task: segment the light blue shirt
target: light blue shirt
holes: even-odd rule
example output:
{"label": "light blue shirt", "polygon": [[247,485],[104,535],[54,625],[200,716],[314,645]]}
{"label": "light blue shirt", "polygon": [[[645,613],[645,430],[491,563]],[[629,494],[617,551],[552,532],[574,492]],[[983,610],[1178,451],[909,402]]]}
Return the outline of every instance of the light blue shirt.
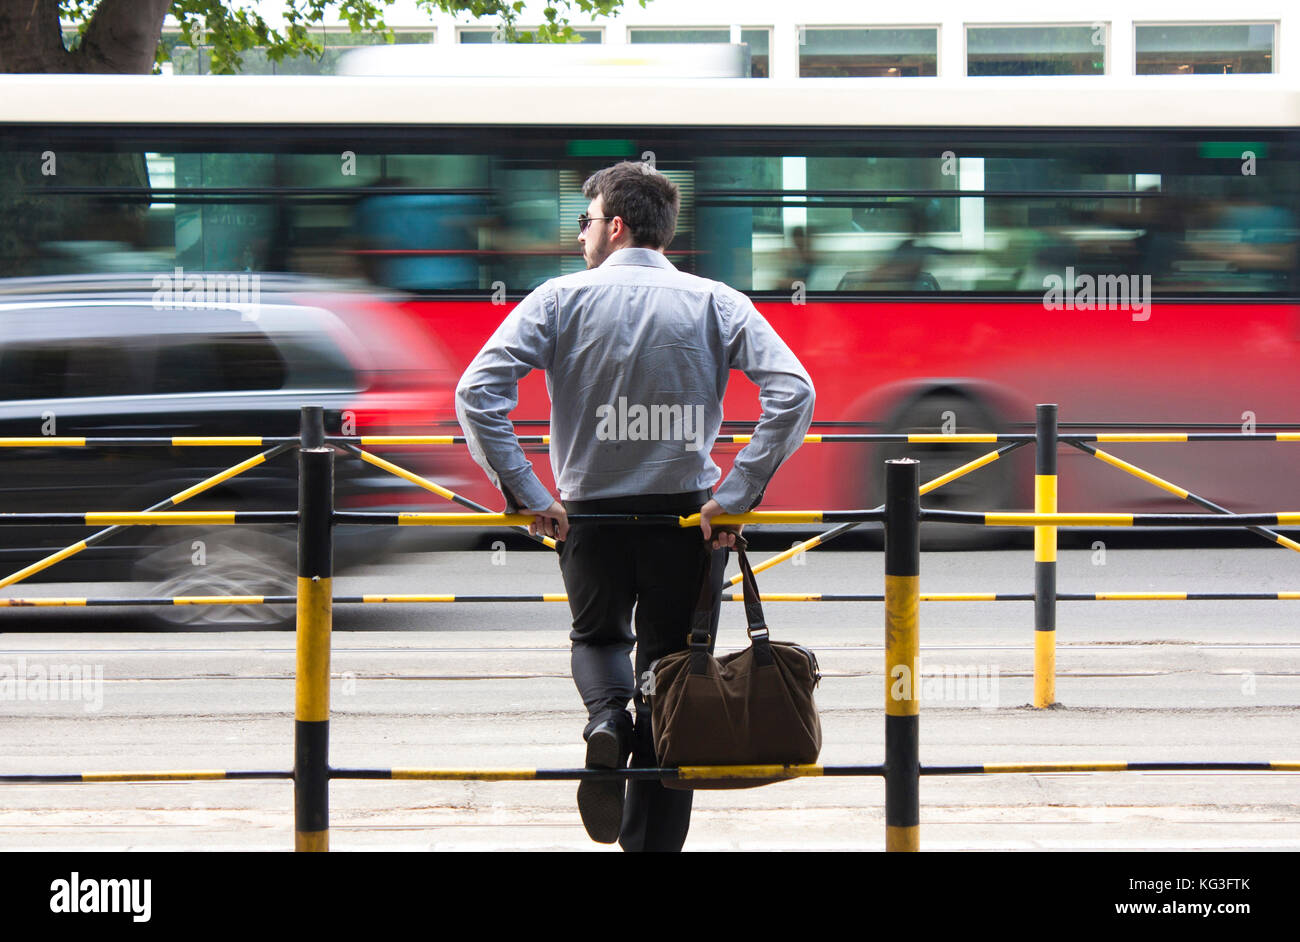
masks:
{"label": "light blue shirt", "polygon": [[508,510],[541,511],[553,502],[521,449],[509,417],[518,400],[518,381],[533,369],[545,370],[551,400],[550,459],[562,500],[579,500],[705,490],[718,482],[722,472],[709,456],[722,422],[722,404],[731,369],[739,369],[758,386],[762,417],[714,497],[728,513],[746,512],[759,502],[773,473],[797,449],[811,423],[815,397],[812,381],[793,353],[743,293],[717,282],[678,271],[660,252],[645,248],[623,248],[612,253],[600,267],[548,280],[513,309],[469,366],[456,389],[456,411],[472,456],[506,497]]}

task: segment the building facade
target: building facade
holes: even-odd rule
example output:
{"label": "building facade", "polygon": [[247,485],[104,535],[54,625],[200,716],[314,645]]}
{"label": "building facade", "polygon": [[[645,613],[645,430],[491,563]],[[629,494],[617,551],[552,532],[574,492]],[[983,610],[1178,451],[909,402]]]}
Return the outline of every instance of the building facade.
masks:
{"label": "building facade", "polygon": [[[1005,0],[977,6],[955,0],[919,0],[902,8],[840,0],[795,4],[779,0],[752,0],[741,7],[713,0],[649,0],[644,8],[630,0],[618,16],[593,20],[574,15],[570,23],[581,42],[615,45],[649,42],[744,42],[750,47],[752,77],[787,79],[806,77],[920,77],[1084,75],[1123,77],[1156,74],[1299,74],[1300,41],[1289,25],[1297,20],[1294,5],[1280,0],[1248,0],[1228,8],[1217,0],[1081,0],[1048,8],[1031,0]],[[501,40],[495,21],[423,11],[411,0],[399,0],[385,13],[399,43],[442,44],[487,43]],[[254,50],[245,56],[244,71],[310,74],[331,73],[342,53],[358,45],[383,41],[349,33],[345,26],[325,26],[318,35],[326,51],[320,63],[304,58],[274,64]],[[173,68],[180,75],[206,72],[205,51],[181,51]],[[542,22],[542,4],[531,3],[517,22],[525,30]],[[279,13],[280,0],[265,0],[262,13],[274,23]]]}

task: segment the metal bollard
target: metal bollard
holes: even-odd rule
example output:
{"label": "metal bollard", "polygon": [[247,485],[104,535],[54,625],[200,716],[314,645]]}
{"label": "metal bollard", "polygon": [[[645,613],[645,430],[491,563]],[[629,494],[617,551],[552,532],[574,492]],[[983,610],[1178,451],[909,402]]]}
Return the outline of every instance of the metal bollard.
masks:
{"label": "metal bollard", "polygon": [[920,681],[918,613],[919,607],[919,462],[909,459],[886,461],[885,546],[885,803],[887,851],[919,851],[919,705]]}
{"label": "metal bollard", "polygon": [[[1035,526],[1035,625],[1033,706],[1045,709],[1055,703],[1056,655],[1057,559],[1057,526]],[[1054,404],[1038,404],[1036,412],[1036,446],[1035,513],[1057,513],[1057,484],[1058,406]]]}
{"label": "metal bollard", "polygon": [[299,490],[294,789],[295,801],[295,851],[329,851],[328,799],[329,767],[328,746],[330,655],[332,605],[333,450],[325,446],[322,407],[304,406],[301,412],[301,447],[299,451]]}

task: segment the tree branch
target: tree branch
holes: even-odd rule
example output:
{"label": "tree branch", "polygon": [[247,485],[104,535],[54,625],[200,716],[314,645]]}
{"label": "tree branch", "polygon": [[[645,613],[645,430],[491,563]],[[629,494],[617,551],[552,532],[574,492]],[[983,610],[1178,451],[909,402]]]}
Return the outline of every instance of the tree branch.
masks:
{"label": "tree branch", "polygon": [[58,0],[1,0],[0,5],[0,72],[10,73],[63,71],[71,54],[63,47]]}
{"label": "tree branch", "polygon": [[68,71],[104,73],[147,74],[152,72],[165,16],[171,4],[170,0],[100,0],[86,28],[81,45],[75,54],[77,65]]}

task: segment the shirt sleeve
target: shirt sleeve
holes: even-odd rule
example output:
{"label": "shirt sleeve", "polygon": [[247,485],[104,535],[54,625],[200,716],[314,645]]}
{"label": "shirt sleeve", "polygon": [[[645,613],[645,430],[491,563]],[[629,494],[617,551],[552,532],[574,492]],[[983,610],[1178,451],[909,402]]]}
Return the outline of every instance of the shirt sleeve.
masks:
{"label": "shirt sleeve", "polygon": [[771,478],[783,462],[799,447],[811,424],[815,401],[815,392],[811,379],[791,350],[744,294],[723,288],[716,296],[723,316],[729,367],[740,370],[758,386],[762,413],[750,441],[736,456],[732,468],[715,492],[714,499],[729,513],[746,513],[758,504]]}
{"label": "shirt sleeve", "polygon": [[456,414],[471,455],[506,499],[506,512],[545,510],[555,500],[537,476],[520,445],[509,417],[518,404],[518,381],[534,369],[550,369],[554,358],[556,297],[548,283],[533,291],[511,311],[467,368],[456,387]]}

